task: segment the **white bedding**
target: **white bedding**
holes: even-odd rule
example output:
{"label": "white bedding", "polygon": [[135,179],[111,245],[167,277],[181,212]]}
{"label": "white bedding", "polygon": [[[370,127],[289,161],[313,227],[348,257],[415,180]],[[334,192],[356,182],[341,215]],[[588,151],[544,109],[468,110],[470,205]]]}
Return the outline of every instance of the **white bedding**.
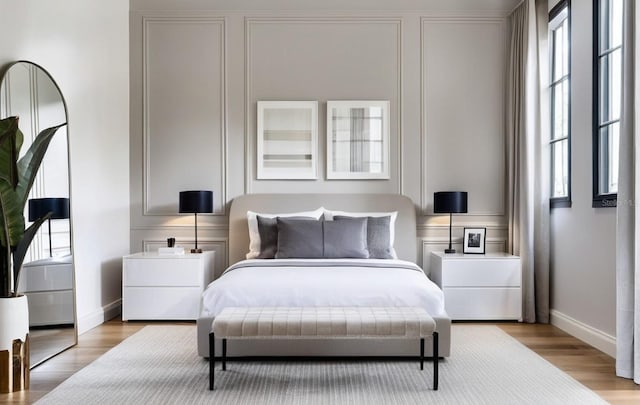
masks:
{"label": "white bedding", "polygon": [[210,284],[203,294],[203,314],[216,317],[225,307],[266,306],[270,307],[287,306],[413,306],[425,308],[432,317],[446,317],[443,293],[424,273],[417,265],[403,260],[373,259],[271,259],[269,260],[246,260],[236,263],[224,272],[222,276]]}

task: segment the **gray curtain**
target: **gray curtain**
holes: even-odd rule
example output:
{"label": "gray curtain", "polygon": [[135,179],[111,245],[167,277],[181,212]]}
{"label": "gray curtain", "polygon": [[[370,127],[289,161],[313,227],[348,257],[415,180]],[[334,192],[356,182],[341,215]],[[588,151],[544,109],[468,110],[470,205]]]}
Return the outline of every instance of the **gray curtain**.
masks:
{"label": "gray curtain", "polygon": [[549,147],[548,132],[541,124],[541,77],[539,43],[546,43],[547,1],[524,0],[509,17],[509,43],[506,116],[507,193],[508,247],[510,252],[521,257],[523,274],[523,321],[549,323]]}
{"label": "gray curtain", "polygon": [[616,372],[619,377],[632,378],[636,383],[640,383],[640,277],[635,276],[638,271],[637,254],[638,233],[640,229],[635,212],[638,199],[635,185],[637,180],[635,158],[636,154],[635,129],[635,29],[634,22],[635,10],[634,1],[625,1],[624,8],[622,112],[619,148],[619,170],[618,187],[616,257],[617,312],[616,351]]}

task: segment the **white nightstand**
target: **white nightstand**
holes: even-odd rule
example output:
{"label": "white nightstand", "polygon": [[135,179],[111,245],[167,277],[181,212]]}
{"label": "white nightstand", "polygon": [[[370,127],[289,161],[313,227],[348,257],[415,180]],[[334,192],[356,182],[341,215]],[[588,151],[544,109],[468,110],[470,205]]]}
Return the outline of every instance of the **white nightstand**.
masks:
{"label": "white nightstand", "polygon": [[488,253],[483,255],[457,254],[446,254],[442,252],[431,252],[431,279],[442,288],[445,298],[445,308],[452,320],[522,320],[522,313],[521,262],[519,257],[504,253]]}
{"label": "white nightstand", "polygon": [[150,252],[138,253],[123,257],[123,271],[122,320],[139,320],[194,320],[198,318],[201,294],[214,277],[214,264],[215,252],[208,251],[198,254],[170,255],[160,255],[156,252]]}

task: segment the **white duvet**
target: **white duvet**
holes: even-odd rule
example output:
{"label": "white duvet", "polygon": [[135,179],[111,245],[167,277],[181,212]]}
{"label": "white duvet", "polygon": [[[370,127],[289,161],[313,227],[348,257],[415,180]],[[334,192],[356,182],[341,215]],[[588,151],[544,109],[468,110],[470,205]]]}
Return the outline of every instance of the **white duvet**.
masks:
{"label": "white duvet", "polygon": [[415,264],[400,260],[370,259],[270,259],[268,260],[246,260],[236,263],[224,272],[222,276],[210,284],[203,294],[203,314],[215,317],[226,307],[263,306],[267,307],[290,306],[412,306],[425,308],[431,316],[446,316],[444,308],[444,298],[441,289],[428,279],[422,270]]}

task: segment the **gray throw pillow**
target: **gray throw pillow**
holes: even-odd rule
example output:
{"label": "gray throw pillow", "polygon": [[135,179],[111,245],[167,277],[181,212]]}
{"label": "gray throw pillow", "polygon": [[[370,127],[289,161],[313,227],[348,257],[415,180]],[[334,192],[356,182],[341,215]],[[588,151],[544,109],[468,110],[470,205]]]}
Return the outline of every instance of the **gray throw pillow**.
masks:
{"label": "gray throw pillow", "polygon": [[[390,216],[384,216],[382,217],[363,217],[367,219],[367,234],[366,239],[367,243],[367,247],[369,254],[369,258],[388,259],[393,259],[392,251],[392,247],[390,243]],[[333,219],[337,221],[351,220],[356,217],[341,216],[334,216]]]}
{"label": "gray throw pillow", "polygon": [[324,258],[369,258],[369,252],[367,249],[367,218],[351,218],[338,221],[324,221]]}
{"label": "gray throw pillow", "polygon": [[323,258],[323,221],[285,218],[277,218],[278,238],[277,251],[275,255],[275,259],[292,258]]}
{"label": "gray throw pillow", "polygon": [[256,258],[260,259],[274,259],[277,250],[278,238],[277,218],[271,218],[259,216],[256,217],[258,225],[258,233],[259,231],[261,245],[259,254]]}
{"label": "gray throw pillow", "polygon": [[[260,237],[261,244],[260,245],[260,252],[256,258],[261,259],[274,259],[278,246],[278,234],[277,217],[271,218],[258,215],[256,217],[258,225],[258,230]],[[317,221],[317,220],[313,218],[294,216],[296,217],[285,217],[291,219],[295,219]]]}

